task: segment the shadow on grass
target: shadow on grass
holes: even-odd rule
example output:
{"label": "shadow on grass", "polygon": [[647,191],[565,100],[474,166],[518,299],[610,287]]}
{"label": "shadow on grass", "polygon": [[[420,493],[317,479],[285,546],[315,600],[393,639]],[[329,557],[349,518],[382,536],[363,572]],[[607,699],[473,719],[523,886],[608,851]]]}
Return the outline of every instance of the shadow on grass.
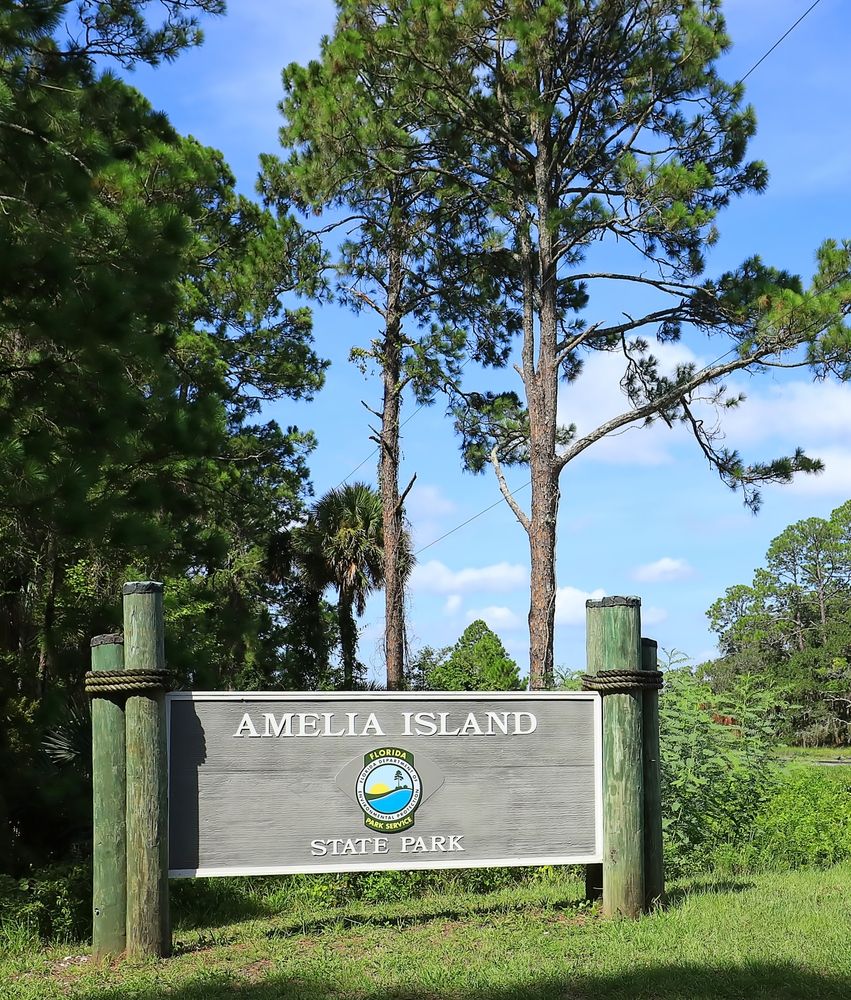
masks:
{"label": "shadow on grass", "polygon": [[274,916],[277,911],[258,897],[250,895],[238,884],[226,879],[196,879],[198,880],[175,881],[170,884],[171,909],[180,930],[188,930],[216,928],[251,919]]}
{"label": "shadow on grass", "polygon": [[[399,983],[352,991],[330,981],[313,978],[285,978],[273,973],[257,982],[246,982],[245,975],[266,976],[264,969],[244,970],[242,975],[229,976],[218,974],[206,977],[189,986],[167,989],[168,1000],[344,1000],[478,1000],[658,1000],[846,1000],[851,994],[851,977],[820,974],[807,968],[789,964],[753,963],[746,966],[675,964],[652,966],[618,974],[566,975],[497,988],[460,986],[456,989],[439,989],[405,985],[403,975]],[[81,1000],[127,1000],[126,988],[93,990],[77,997]],[[132,990],[133,1000],[157,1000],[166,995],[159,987]]]}
{"label": "shadow on grass", "polygon": [[320,932],[325,930],[364,926],[390,927],[398,929],[424,924],[437,920],[461,920],[475,917],[516,913],[525,911],[538,913],[542,911],[564,912],[573,910],[577,915],[588,912],[587,906],[573,898],[561,900],[497,900],[478,903],[473,900],[467,905],[435,905],[412,909],[410,904],[376,906],[359,910],[351,908],[332,910],[312,916],[282,915],[276,925],[265,932],[266,938],[285,938]]}

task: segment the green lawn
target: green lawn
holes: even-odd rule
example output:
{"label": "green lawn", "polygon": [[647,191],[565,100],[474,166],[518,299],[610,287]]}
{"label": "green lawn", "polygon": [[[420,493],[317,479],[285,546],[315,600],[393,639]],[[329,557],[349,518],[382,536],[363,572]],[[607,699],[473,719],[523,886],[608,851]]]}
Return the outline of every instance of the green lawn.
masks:
{"label": "green lawn", "polygon": [[782,745],[776,748],[776,755],[779,759],[806,762],[811,762],[817,760],[843,760],[851,765],[851,747],[803,747]]}
{"label": "green lawn", "polygon": [[212,929],[176,929],[176,956],[167,961],[99,966],[87,960],[81,945],[38,950],[6,928],[6,952],[0,961],[0,994],[6,1000],[37,1000],[60,997],[94,1000],[221,1000],[323,1000],[334,997],[367,1000],[536,1000],[671,998],[702,1000],[721,998],[846,999],[851,996],[851,864],[827,869],[674,887],[669,909],[634,922],[608,922],[579,904],[579,884],[529,886],[484,896],[454,895],[381,906],[364,905],[317,914],[255,919]]}

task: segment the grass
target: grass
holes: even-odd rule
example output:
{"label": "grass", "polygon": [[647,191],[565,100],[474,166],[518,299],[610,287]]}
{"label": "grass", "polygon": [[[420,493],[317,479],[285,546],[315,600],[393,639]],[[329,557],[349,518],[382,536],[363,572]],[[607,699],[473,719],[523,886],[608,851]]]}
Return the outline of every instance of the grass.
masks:
{"label": "grass", "polygon": [[851,747],[804,747],[785,745],[776,747],[775,754],[779,759],[804,763],[810,763],[817,760],[841,760],[851,764]]}
{"label": "grass", "polygon": [[363,904],[323,910],[312,908],[276,917],[255,917],[212,929],[182,926],[177,912],[176,956],[163,962],[98,964],[86,959],[84,946],[37,949],[24,936],[0,958],[0,994],[6,1000],[38,1000],[66,997],[83,1000],[325,1000],[615,1000],[686,1000],[758,1000],[845,999],[851,995],[851,950],[847,945],[851,918],[851,864],[826,869],[673,886],[669,908],[633,922],[607,922],[581,902],[580,883],[528,885],[481,896],[456,893],[391,904]]}

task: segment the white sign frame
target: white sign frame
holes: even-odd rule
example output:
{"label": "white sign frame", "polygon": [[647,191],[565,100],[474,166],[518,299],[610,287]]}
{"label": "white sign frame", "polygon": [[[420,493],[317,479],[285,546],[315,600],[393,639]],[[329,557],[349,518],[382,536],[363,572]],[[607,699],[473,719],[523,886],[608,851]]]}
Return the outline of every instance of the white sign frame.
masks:
{"label": "white sign frame", "polygon": [[432,859],[373,861],[366,867],[363,863],[329,862],[315,864],[205,867],[169,869],[169,878],[278,875],[364,871],[420,870],[496,867],[533,867],[549,865],[593,864],[603,862],[603,774],[602,697],[596,692],[322,692],[288,691],[257,692],[174,691],[166,695],[166,723],[169,776],[171,772],[171,709],[174,702],[233,702],[247,704],[254,702],[361,702],[368,703],[402,701],[415,702],[465,702],[526,700],[543,702],[584,701],[592,704],[593,733],[594,845],[593,853],[569,854],[544,854],[532,857],[494,857],[475,859],[441,857],[439,863]]}

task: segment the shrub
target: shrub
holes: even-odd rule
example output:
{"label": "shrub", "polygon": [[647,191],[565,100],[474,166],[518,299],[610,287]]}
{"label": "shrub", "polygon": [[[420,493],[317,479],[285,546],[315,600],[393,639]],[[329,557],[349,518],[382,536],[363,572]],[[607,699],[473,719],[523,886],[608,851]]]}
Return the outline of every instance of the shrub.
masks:
{"label": "shrub", "polygon": [[773,794],[764,804],[755,820],[750,854],[753,865],[765,869],[790,869],[811,865],[829,865],[851,858],[851,776],[842,769],[831,771],[813,766],[787,772]]}
{"label": "shrub", "polygon": [[739,677],[732,692],[719,697],[687,668],[667,671],[666,686],[660,701],[660,726],[664,832],[667,872],[672,875],[686,875],[709,869],[719,851],[748,837],[763,806],[772,793],[780,774],[772,757],[774,737],[770,721],[778,694],[762,689],[752,677]]}
{"label": "shrub", "polygon": [[91,869],[85,865],[59,865],[49,867],[22,878],[0,876],[0,922],[9,934],[9,928],[25,928],[43,941],[61,942],[82,940],[90,937],[92,916]]}

